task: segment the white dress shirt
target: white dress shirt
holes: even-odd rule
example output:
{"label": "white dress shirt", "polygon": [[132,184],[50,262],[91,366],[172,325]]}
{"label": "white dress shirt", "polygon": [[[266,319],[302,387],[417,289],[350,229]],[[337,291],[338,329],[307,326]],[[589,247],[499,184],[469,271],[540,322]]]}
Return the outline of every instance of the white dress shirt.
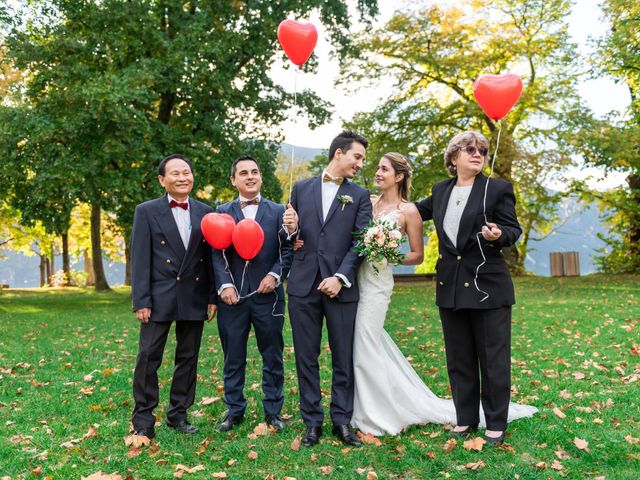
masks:
{"label": "white dress shirt", "polygon": [[[248,205],[242,209],[243,216],[250,219],[255,220],[255,219],[259,205]],[[253,199],[249,199],[239,195],[239,202],[254,200]],[[259,201],[262,199],[259,193],[255,198]]]}
{"label": "white dress shirt", "polygon": [[[340,185],[333,182],[326,182],[322,181],[322,199],[323,221],[326,220],[327,215],[334,200],[337,194]],[[326,173],[329,174],[324,169],[322,176]]]}
{"label": "white dress shirt", "polygon": [[[187,250],[190,238],[192,225],[191,227],[190,208],[189,200],[187,197],[186,202],[188,206],[187,210],[180,207],[171,208],[172,213],[185,249]],[[179,202],[167,194],[167,199],[169,203],[173,200]],[[184,203],[183,201],[178,203]]]}
{"label": "white dress shirt", "polygon": [[[337,194],[340,185],[330,181],[326,182],[322,181],[322,201],[323,217],[323,221],[325,221],[331,206]],[[336,272],[335,276],[342,280],[342,282],[346,288],[350,288],[351,284],[345,276]],[[334,176],[328,173],[325,168],[322,173],[322,177],[324,177],[326,172],[329,176]]]}

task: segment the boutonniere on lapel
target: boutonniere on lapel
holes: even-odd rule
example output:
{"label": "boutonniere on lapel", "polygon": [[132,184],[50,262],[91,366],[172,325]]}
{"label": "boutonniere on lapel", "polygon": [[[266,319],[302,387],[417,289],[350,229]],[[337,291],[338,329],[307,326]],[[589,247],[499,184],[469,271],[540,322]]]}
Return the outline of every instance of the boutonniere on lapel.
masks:
{"label": "boutonniere on lapel", "polygon": [[337,197],[338,201],[342,204],[342,206],[341,210],[343,211],[346,205],[351,204],[353,203],[353,199],[351,196],[347,195],[338,195]]}

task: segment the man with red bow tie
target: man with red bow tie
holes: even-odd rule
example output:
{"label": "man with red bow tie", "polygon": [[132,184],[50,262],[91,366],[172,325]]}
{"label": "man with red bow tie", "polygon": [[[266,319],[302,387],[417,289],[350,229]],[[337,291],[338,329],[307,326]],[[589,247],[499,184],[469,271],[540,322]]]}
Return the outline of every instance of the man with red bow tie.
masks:
{"label": "man with red bow tie", "polygon": [[213,209],[207,205],[189,197],[194,181],[192,165],[183,155],[170,155],[161,161],[158,168],[158,180],[167,193],[161,197],[136,206],[131,242],[132,276],[132,300],[135,316],[140,322],[139,349],[134,373],[133,390],[135,405],[132,416],[133,434],[154,438],[156,417],[152,413],[158,403],[159,391],[157,372],[161,364],[164,348],[172,322],[176,322],[176,344],[175,365],[166,415],[168,426],[182,433],[195,434],[199,430],[187,421],[187,410],[194,403],[197,377],[197,364],[204,321],[215,316],[217,299],[214,284],[210,247],[205,241],[200,228],[201,218]]}

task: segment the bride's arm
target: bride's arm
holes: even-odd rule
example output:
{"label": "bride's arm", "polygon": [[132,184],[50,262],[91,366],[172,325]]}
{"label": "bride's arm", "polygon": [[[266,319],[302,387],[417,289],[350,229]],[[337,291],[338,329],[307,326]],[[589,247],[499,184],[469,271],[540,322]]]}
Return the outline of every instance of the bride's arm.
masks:
{"label": "bride's arm", "polygon": [[407,234],[409,242],[410,250],[406,255],[403,265],[417,265],[423,263],[424,255],[423,233],[422,229],[423,225],[422,219],[416,206],[412,203],[408,203],[403,206],[402,210],[405,220],[405,230]]}

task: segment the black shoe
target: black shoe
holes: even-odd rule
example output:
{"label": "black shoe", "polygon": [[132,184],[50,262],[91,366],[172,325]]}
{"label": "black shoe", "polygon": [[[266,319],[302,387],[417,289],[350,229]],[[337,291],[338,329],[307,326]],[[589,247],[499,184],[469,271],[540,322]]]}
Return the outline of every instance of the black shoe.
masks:
{"label": "black shoe", "polygon": [[243,422],[244,418],[243,416],[235,416],[227,414],[222,421],[218,427],[218,431],[222,432],[226,432],[232,430],[234,426]]}
{"label": "black shoe", "polygon": [[198,428],[192,425],[185,420],[181,420],[176,423],[173,423],[167,420],[167,426],[184,434],[191,435],[198,433]]}
{"label": "black shoe", "polygon": [[267,415],[266,418],[266,423],[274,428],[279,431],[284,429],[285,425],[283,421],[279,416],[280,415]]}
{"label": "black shoe", "polygon": [[148,427],[150,428],[143,428],[137,429],[132,432],[133,435],[144,436],[145,436],[150,439],[154,438],[155,436],[155,432],[153,427]]}
{"label": "black shoe", "polygon": [[465,430],[456,432],[456,431],[451,430],[450,433],[450,437],[455,438],[465,438],[478,431],[478,425],[472,425],[474,426],[470,426]]}
{"label": "black shoe", "polygon": [[348,424],[346,425],[333,425],[332,433],[340,439],[344,443],[351,446],[355,447],[359,447],[362,443],[358,437]]}
{"label": "black shoe", "polygon": [[485,434],[484,439],[487,445],[496,446],[503,444],[505,439],[506,433],[506,431],[503,431],[501,435],[498,437],[490,437]]}
{"label": "black shoe", "polygon": [[313,427],[315,426],[308,426],[306,431],[301,441],[302,445],[306,447],[310,447],[319,443],[319,440],[322,434],[322,426]]}

